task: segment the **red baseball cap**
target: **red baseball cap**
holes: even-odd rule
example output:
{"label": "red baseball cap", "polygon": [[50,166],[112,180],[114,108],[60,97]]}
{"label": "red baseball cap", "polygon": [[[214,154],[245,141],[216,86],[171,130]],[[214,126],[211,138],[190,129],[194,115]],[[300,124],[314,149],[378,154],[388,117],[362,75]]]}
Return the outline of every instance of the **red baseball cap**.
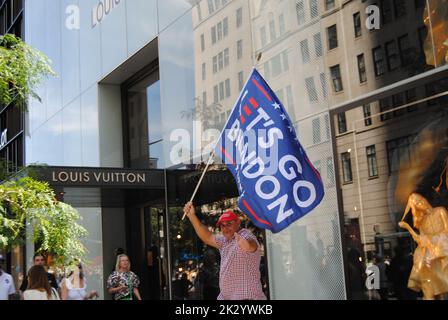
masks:
{"label": "red baseball cap", "polygon": [[225,211],[220,217],[216,225],[218,227],[224,222],[230,221],[239,220],[239,217],[232,211]]}

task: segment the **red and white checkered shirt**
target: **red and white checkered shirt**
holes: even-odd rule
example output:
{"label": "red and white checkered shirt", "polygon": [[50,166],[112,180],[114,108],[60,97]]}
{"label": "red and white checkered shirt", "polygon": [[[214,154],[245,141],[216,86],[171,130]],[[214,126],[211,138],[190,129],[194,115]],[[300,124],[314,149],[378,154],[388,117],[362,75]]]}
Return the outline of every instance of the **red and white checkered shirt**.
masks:
{"label": "red and white checkered shirt", "polygon": [[238,233],[243,239],[256,241],[258,247],[256,251],[252,253],[243,251],[238,245],[236,239],[232,238],[229,242],[223,235],[216,235],[215,240],[218,245],[221,256],[220,275],[219,281],[220,293],[217,300],[267,300],[263,292],[260,277],[260,261],[261,255],[258,242],[255,236],[248,229],[241,229]]}

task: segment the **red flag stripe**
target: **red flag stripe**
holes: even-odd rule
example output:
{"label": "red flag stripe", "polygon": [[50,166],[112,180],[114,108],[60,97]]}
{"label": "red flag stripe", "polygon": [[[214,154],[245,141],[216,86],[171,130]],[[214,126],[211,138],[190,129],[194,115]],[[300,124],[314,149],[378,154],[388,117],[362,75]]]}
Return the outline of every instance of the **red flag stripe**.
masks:
{"label": "red flag stripe", "polygon": [[242,200],[242,202],[244,205],[254,217],[255,219],[261,223],[262,223],[271,227],[273,226],[267,221],[260,219],[255,213],[245,200]]}
{"label": "red flag stripe", "polygon": [[245,122],[245,118],[242,114],[240,117],[240,119],[243,125]]}
{"label": "red flag stripe", "polygon": [[255,109],[257,109],[259,106],[258,102],[252,97],[251,99],[250,97],[250,102],[254,108]]}
{"label": "red flag stripe", "polygon": [[244,110],[248,117],[249,116],[253,113],[252,112],[247,105],[244,105]]}
{"label": "red flag stripe", "polygon": [[271,103],[272,101],[272,99],[267,93],[260,85],[256,80],[257,79],[252,79],[252,81],[257,87],[266,97]]}

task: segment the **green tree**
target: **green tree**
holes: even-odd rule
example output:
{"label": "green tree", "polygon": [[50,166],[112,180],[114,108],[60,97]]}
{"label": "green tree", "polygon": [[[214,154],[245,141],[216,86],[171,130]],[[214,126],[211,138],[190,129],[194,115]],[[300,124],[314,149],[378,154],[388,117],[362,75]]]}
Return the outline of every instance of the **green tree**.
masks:
{"label": "green tree", "polygon": [[[18,245],[22,245],[28,236],[38,247],[37,252],[52,254],[55,258],[58,265],[67,265],[83,258],[86,250],[80,239],[86,236],[88,232],[77,223],[81,218],[78,212],[68,204],[57,201],[54,192],[49,185],[34,178],[31,169],[22,169],[19,173],[15,172],[20,169],[0,158],[0,181],[7,181],[0,184],[0,250],[9,250]],[[26,110],[26,100],[31,97],[41,101],[40,97],[36,94],[36,89],[44,79],[55,74],[50,65],[51,61],[42,53],[28,45],[19,38],[10,34],[0,36],[0,106],[7,106],[11,104],[22,107]],[[32,232],[27,232],[27,228],[31,228]]]}
{"label": "green tree", "polygon": [[57,201],[54,192],[47,183],[41,182],[29,177],[25,177],[17,180],[12,180],[0,185],[0,249],[9,250],[15,246],[23,244],[27,234],[26,228],[31,227],[32,233],[27,235],[36,243],[40,245],[37,251],[51,254],[55,256],[57,264],[62,265],[70,264],[75,260],[82,260],[86,252],[85,246],[81,243],[81,239],[86,236],[88,232],[77,223],[81,218],[78,212],[68,204]]}
{"label": "green tree", "polygon": [[45,77],[56,75],[50,66],[51,62],[43,53],[27,44],[17,37],[11,34],[0,36],[0,105],[6,106],[12,103],[18,106],[25,106],[26,99],[30,96],[41,101],[35,90]]}

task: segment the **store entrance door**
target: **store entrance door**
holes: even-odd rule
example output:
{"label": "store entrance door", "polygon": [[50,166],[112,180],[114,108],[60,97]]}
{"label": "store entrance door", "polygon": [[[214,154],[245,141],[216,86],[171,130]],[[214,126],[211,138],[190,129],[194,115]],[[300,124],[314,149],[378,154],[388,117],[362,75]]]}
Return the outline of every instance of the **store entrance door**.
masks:
{"label": "store entrance door", "polygon": [[156,206],[143,205],[134,207],[128,209],[127,216],[127,247],[131,263],[131,269],[140,277],[140,285],[139,290],[144,300],[164,300],[169,298],[167,283],[167,268],[166,249],[165,226],[164,216],[165,212],[163,208]]}

